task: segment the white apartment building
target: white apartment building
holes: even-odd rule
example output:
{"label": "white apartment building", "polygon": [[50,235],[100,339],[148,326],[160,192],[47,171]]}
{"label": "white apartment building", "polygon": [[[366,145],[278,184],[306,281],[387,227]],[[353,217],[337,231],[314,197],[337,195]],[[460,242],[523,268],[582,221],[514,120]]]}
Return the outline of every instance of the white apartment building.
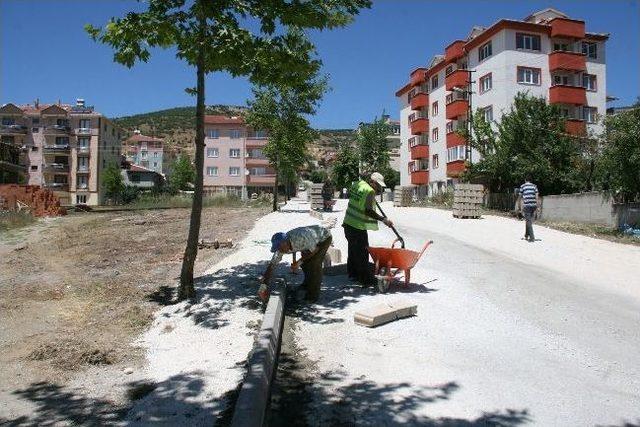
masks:
{"label": "white apartment building", "polygon": [[470,110],[469,99],[474,114],[484,114],[489,121],[499,121],[502,115],[510,110],[514,98],[519,91],[546,98],[549,103],[559,104],[566,118],[566,132],[577,135],[601,131],[596,118],[606,113],[606,75],[605,44],[608,34],[586,32],[584,21],[572,19],[555,9],[546,9],[528,16],[522,21],[503,19],[486,28],[474,27],[466,39],[454,41],[446,47],[444,55],[435,55],[427,67],[418,68],[410,74],[410,82],[395,93],[401,104],[401,162],[407,166],[401,169],[401,186],[414,185],[418,197],[436,194],[455,182],[464,170],[468,154],[473,162],[480,158],[476,150],[467,153],[465,140],[454,131],[459,127],[466,127]]}

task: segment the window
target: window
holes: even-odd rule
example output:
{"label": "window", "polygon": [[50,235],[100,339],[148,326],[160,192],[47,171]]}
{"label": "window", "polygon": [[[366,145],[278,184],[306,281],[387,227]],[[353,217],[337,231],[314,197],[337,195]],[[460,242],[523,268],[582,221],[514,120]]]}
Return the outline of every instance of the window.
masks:
{"label": "window", "polygon": [[156,168],[158,167],[158,163],[157,162],[153,162],[153,167]]}
{"label": "window", "polygon": [[58,146],[68,146],[69,144],[69,138],[67,137],[56,137],[55,141],[55,145]]}
{"label": "window", "polygon": [[453,147],[452,147],[447,150],[447,162],[451,162],[465,160],[465,146],[461,145]]}
{"label": "window", "polygon": [[597,121],[597,108],[595,107],[590,107],[587,106],[583,107],[583,120],[584,120],[588,123],[596,123]]}
{"label": "window", "polygon": [[153,155],[154,158],[158,158],[158,152],[154,152]]}
{"label": "window", "polygon": [[211,158],[220,156],[219,155],[219,152],[218,148],[207,148],[207,157]]}
{"label": "window", "polygon": [[482,61],[492,55],[492,45],[491,41],[481,46],[478,51],[479,61]]}
{"label": "window", "polygon": [[436,101],[432,103],[432,112],[431,116],[434,117],[438,115],[438,101]]}
{"label": "window", "polygon": [[250,171],[250,175],[254,175],[259,176],[266,175],[266,168],[264,167],[253,167],[255,168],[250,168],[249,173]]}
{"label": "window", "polygon": [[518,67],[517,72],[517,82],[523,84],[540,85],[540,69],[534,68]]}
{"label": "window", "polygon": [[451,65],[447,67],[446,67],[445,71],[445,75],[447,75],[451,74],[454,70],[452,65]]}
{"label": "window", "polygon": [[[91,123],[90,119],[80,119],[79,124],[79,128],[85,129],[89,129],[91,127]],[[107,127],[105,123],[105,132]]]}
{"label": "window", "polygon": [[76,204],[86,204],[87,198],[87,196],[85,195],[76,195]]}
{"label": "window", "polygon": [[437,74],[431,78],[431,89],[432,91],[436,89],[438,86],[438,76]]}
{"label": "window", "polygon": [[582,86],[587,90],[592,91],[596,91],[597,89],[597,84],[596,75],[587,74],[583,74],[582,77]]}
{"label": "window", "polygon": [[38,166],[36,165],[32,165],[31,168],[32,171],[36,171],[38,170]]}
{"label": "window", "polygon": [[15,119],[7,117],[3,117],[2,120],[2,125],[6,126],[15,125]]}
{"label": "window", "polygon": [[239,158],[240,156],[240,149],[235,149],[233,148],[229,150],[229,157],[234,158]]}
{"label": "window", "polygon": [[439,158],[438,154],[434,154],[432,157],[432,169],[435,169],[439,167]]}
{"label": "window", "polygon": [[526,34],[520,33],[516,33],[516,49],[522,49],[540,51],[541,49],[541,44],[540,40],[541,40],[539,35]]}
{"label": "window", "polygon": [[214,167],[216,166],[212,167],[207,167],[207,176],[217,176],[218,174],[218,167]]}
{"label": "window", "polygon": [[254,137],[257,138],[266,138],[267,136],[267,135],[266,131],[262,130],[257,130],[259,131],[255,131],[255,133]]}
{"label": "window", "polygon": [[434,142],[438,141],[439,137],[439,132],[437,127],[433,129],[432,130],[432,141]]}
{"label": "window", "polygon": [[141,157],[142,159],[146,159],[147,157],[147,153],[146,151],[142,151],[141,153]]}
{"label": "window", "polygon": [[230,137],[233,139],[239,139],[241,136],[241,131],[237,129],[231,129],[230,132]]}
{"label": "window", "polygon": [[38,147],[36,146],[32,146],[31,149],[31,151],[36,152],[38,151]]}
{"label": "window", "polygon": [[492,89],[492,74],[490,73],[481,77],[479,80],[479,93],[481,94],[486,92]]}
{"label": "window", "polygon": [[37,117],[33,117],[32,120],[32,124],[34,125],[38,125],[40,121],[40,118]]}
{"label": "window", "polygon": [[32,129],[32,133],[38,133],[39,129],[38,127],[33,127]]}
{"label": "window", "polygon": [[56,121],[56,125],[59,126],[68,126],[69,124],[69,120],[65,119],[57,119]]}
{"label": "window", "polygon": [[239,176],[240,174],[240,168],[238,167],[230,167],[229,170],[229,175],[232,176]]}
{"label": "window", "polygon": [[483,109],[483,116],[485,121],[489,123],[493,121],[493,111],[492,106],[488,106]]}
{"label": "window", "polygon": [[85,149],[89,148],[89,143],[90,139],[86,137],[79,137],[78,140],[78,148],[81,149]]}
{"label": "window", "polygon": [[446,133],[448,134],[453,132],[453,121],[450,121],[446,123]]}
{"label": "window", "polygon": [[207,137],[216,139],[219,138],[219,130],[217,129],[208,129],[207,133]]}
{"label": "window", "polygon": [[83,171],[88,170],[89,164],[88,157],[78,157],[78,170],[79,170]]}
{"label": "window", "polygon": [[87,175],[77,175],[77,188],[80,189],[86,189],[88,185]]}
{"label": "window", "polygon": [[597,43],[591,42],[583,42],[582,45],[582,53],[588,57],[588,58],[597,59]]}
{"label": "window", "polygon": [[563,75],[555,75],[554,78],[554,85],[570,85],[569,78],[569,76]]}
{"label": "window", "polygon": [[555,51],[569,51],[571,50],[569,44],[565,43],[558,42],[554,42],[553,49]]}

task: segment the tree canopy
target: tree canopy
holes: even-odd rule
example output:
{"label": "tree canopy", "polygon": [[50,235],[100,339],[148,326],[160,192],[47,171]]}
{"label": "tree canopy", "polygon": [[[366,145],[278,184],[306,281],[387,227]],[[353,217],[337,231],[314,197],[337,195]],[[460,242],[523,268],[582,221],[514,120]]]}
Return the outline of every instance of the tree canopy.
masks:
{"label": "tree canopy", "polygon": [[350,188],[352,183],[358,180],[359,176],[359,155],[357,150],[352,145],[351,141],[343,141],[340,145],[332,169],[332,178],[338,188]]}
{"label": "tree canopy", "polygon": [[357,141],[359,152],[361,173],[368,173],[376,172],[384,173],[389,167],[389,163],[390,159],[388,142],[387,138],[391,131],[390,127],[386,122],[384,117],[374,119],[373,123],[364,123],[359,126],[357,137]]}

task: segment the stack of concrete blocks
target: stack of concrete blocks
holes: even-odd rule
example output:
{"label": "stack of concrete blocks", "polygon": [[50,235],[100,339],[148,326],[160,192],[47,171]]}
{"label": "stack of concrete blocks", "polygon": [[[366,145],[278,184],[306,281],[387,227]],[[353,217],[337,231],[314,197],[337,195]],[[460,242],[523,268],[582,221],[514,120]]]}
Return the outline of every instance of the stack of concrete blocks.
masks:
{"label": "stack of concrete blocks", "polygon": [[355,313],[354,317],[354,321],[356,324],[368,327],[374,327],[396,320],[417,315],[417,305],[405,300],[400,300],[396,301],[380,303],[380,304],[362,309]]}
{"label": "stack of concrete blocks", "polygon": [[311,210],[322,210],[324,206],[322,195],[323,184],[311,184],[309,191],[309,199],[311,206]]}
{"label": "stack of concrete blocks", "polygon": [[482,205],[483,204],[484,188],[482,184],[467,184],[459,183],[454,185],[453,216],[457,218],[480,218]]}
{"label": "stack of concrete blocks", "polygon": [[66,209],[60,205],[60,201],[52,191],[40,188],[40,186],[30,185],[5,184],[7,185],[0,185],[0,197],[3,201],[1,209],[14,211],[18,209],[20,203],[28,206],[28,208],[32,215],[38,217],[66,215]]}
{"label": "stack of concrete blocks", "polygon": [[412,201],[413,188],[409,186],[396,186],[394,192],[394,196],[393,201],[395,207],[405,207],[410,205]]}

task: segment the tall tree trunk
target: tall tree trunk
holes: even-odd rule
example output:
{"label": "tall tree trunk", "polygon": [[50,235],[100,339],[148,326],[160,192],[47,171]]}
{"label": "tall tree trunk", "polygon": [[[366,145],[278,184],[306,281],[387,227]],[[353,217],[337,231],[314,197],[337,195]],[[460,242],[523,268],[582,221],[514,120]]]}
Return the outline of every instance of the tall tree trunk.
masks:
{"label": "tall tree trunk", "polygon": [[190,298],[195,298],[195,290],[193,281],[195,260],[197,256],[199,233],[201,221],[202,202],[203,196],[203,173],[205,141],[204,127],[205,93],[204,51],[202,50],[198,53],[197,66],[197,96],[196,115],[195,162],[196,176],[190,220],[190,224],[186,248],[184,254],[180,278],[180,285],[177,299],[182,300]]}
{"label": "tall tree trunk", "polygon": [[279,182],[278,178],[279,172],[277,164],[277,160],[275,168],[274,166],[275,172],[274,195],[273,200],[273,204],[272,209],[275,213],[278,209],[278,188]]}

